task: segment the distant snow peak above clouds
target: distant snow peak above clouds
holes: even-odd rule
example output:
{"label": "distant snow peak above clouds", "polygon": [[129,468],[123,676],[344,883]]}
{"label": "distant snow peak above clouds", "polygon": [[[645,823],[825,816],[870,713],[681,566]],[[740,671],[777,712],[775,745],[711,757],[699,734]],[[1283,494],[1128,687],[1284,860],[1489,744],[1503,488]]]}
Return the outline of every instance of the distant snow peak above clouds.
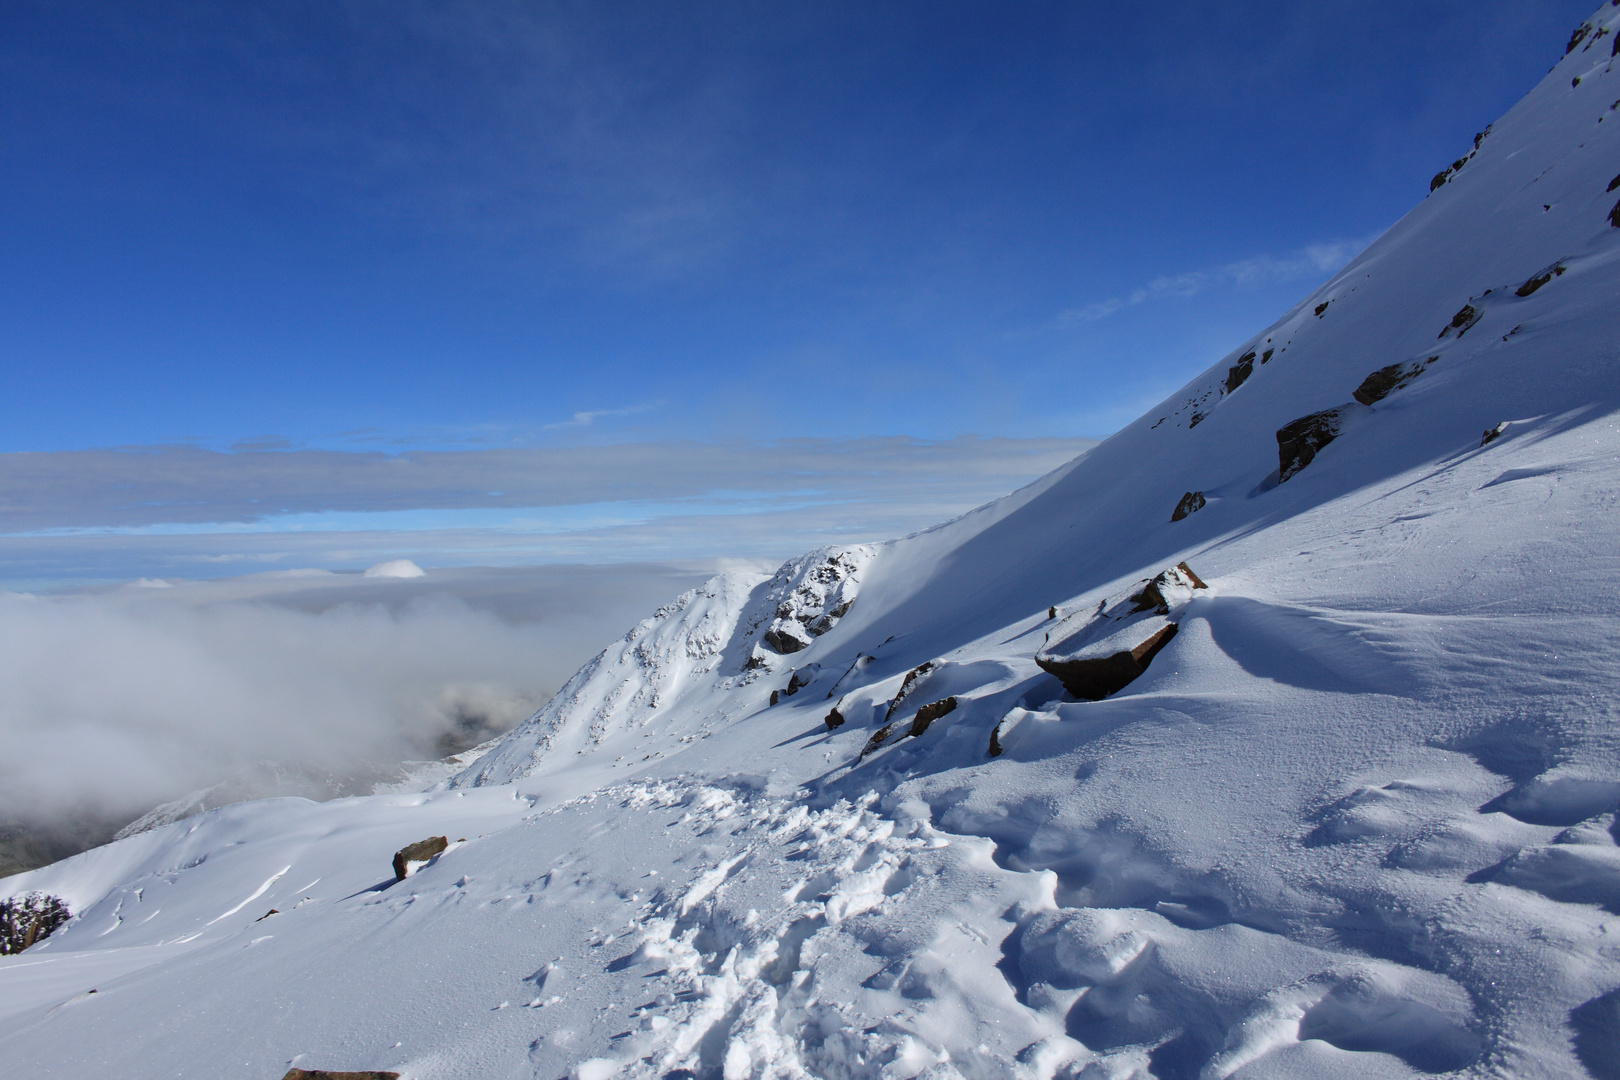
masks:
{"label": "distant snow peak above clouds", "polygon": [[410,559],[394,559],[375,564],[364,571],[363,576],[369,578],[411,579],[425,577],[425,571]]}
{"label": "distant snow peak above clouds", "polygon": [[[833,545],[765,574],[722,573],[644,619],[464,773],[427,792],[312,804],[288,798],[213,810],[0,884],[0,896],[59,896],[75,918],[0,971],[0,1054],[18,1075],[90,1075],[114,1054],[130,1075],[276,1073],[290,1066],[384,1069],[425,1080],[482,1077],[780,1080],[1262,1080],[1286,1076],[1397,1079],[1444,1073],[1540,1080],[1615,1076],[1620,965],[1620,747],[1614,736],[1620,690],[1620,353],[1620,245],[1611,180],[1620,152],[1620,77],[1612,69],[1620,6],[1606,3],[1544,82],[1499,120],[1463,167],[1324,286],[1130,426],[1039,481],[944,524],[882,545]],[[1118,628],[1113,657],[1153,635],[1151,662],[1107,686],[1059,681]],[[405,843],[466,837],[401,883],[388,862]]]}

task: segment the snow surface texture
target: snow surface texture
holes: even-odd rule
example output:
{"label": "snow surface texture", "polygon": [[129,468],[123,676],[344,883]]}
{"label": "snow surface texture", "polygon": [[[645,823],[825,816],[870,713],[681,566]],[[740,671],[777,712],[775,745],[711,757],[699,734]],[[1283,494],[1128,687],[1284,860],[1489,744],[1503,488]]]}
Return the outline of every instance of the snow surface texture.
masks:
{"label": "snow surface texture", "polygon": [[[420,1080],[456,1077],[1203,1078],[1620,1075],[1620,752],[1614,704],[1620,697],[1620,355],[1620,228],[1610,223],[1620,162],[1620,79],[1610,70],[1620,8],[1605,5],[1544,83],[1501,119],[1423,203],[1331,282],[1156,410],[1037,484],[938,528],[873,549],[817,551],[768,579],[723,575],[642,623],[487,756],[435,791],[325,802],[279,799],[219,808],[0,883],[0,895],[57,894],[77,915],[46,941],[0,963],[0,1060],[14,1076],[278,1077],[288,1068],[393,1069]],[[1185,559],[1207,585],[1170,608],[1179,630],[1127,688],[1101,701],[1077,701],[1033,661],[1055,626]],[[397,883],[388,860],[404,844],[443,834],[450,848]],[[1296,433],[1287,479],[1277,431],[1325,412]],[[1179,522],[1169,516],[1189,491],[1205,501]]]}

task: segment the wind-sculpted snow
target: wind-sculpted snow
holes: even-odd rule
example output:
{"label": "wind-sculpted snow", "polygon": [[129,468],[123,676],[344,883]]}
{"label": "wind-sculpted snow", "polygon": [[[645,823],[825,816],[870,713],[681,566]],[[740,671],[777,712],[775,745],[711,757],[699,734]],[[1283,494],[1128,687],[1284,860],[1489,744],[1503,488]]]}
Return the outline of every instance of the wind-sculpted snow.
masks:
{"label": "wind-sculpted snow", "polygon": [[[285,799],[222,807],[3,882],[0,895],[51,894],[75,913],[66,926],[0,965],[0,1060],[19,1075],[282,1075],[287,1068],[392,1069],[413,1080],[465,1077],[1147,1080],[1458,1076],[1540,1078],[1620,1076],[1620,744],[1614,736],[1620,689],[1620,229],[1610,223],[1620,167],[1620,79],[1610,70],[1620,8],[1608,5],[1541,84],[1405,219],[1318,292],[1133,425],[1044,480],[953,522],[876,548],[814,551],[770,578],[724,576],[678,599],[604,653],[450,788],[322,803]],[[1176,628],[1131,681],[1095,700],[1078,699],[1035,662],[1046,646],[1082,659],[1099,606],[1112,628],[1173,618]],[[1279,430],[1330,410],[1341,420],[1285,478]],[[1184,561],[1202,582],[1137,613],[1109,606]],[[448,849],[400,882],[388,863],[403,844],[443,835]],[[1188,492],[1202,493],[1197,511],[1169,520]]]}

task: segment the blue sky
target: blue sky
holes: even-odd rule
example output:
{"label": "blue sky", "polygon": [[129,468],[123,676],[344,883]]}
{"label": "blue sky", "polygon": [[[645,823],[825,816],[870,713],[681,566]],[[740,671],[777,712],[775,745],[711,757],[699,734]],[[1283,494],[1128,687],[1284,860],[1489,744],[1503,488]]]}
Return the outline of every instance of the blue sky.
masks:
{"label": "blue sky", "polygon": [[[1423,198],[1429,178],[1544,75],[1593,0],[1524,2],[683,4],[14,2],[0,16],[0,300],[0,478],[11,490],[0,545],[12,581],[227,572],[232,566],[361,565],[380,552],[448,561],[636,558],[791,552],[805,541],[915,527],[1035,475],[1137,415],[1282,311]],[[461,453],[450,487],[352,480],[379,458],[400,453]],[[523,508],[487,479],[513,467],[503,451],[571,480]],[[850,453],[882,446],[881,482],[854,484]],[[513,543],[526,523],[584,541]]]}

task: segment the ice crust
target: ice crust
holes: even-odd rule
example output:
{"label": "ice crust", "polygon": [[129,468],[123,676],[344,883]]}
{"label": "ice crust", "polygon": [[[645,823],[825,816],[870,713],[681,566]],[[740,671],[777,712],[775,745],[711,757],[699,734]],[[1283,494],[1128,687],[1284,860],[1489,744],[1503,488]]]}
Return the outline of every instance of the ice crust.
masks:
{"label": "ice crust", "polygon": [[[1620,229],[1609,223],[1620,154],[1620,77],[1611,72],[1620,8],[1604,5],[1551,73],[1414,210],[1331,281],[1140,420],[1041,481],[954,521],[882,546],[813,551],[773,576],[724,575],[668,604],[582,670],[553,701],[471,767],[433,790],[314,803],[293,797],[220,807],[0,883],[0,897],[44,892],[67,901],[74,920],[21,955],[0,958],[0,1062],[14,1076],[281,1076],[288,1068],[393,1069],[410,1078],[1007,1078],[1570,1077],[1615,1075],[1620,1031],[1620,752],[1614,703],[1620,700]],[[1033,660],[1059,627],[1185,559],[1210,586],[1175,600],[1176,634],[1138,679],[1105,701],[1076,701]],[[1281,484],[1276,431],[1304,416],[1341,407],[1347,421]],[[388,861],[404,844],[439,834],[453,841],[435,860],[396,883]],[[1417,362],[1423,373],[1376,397],[1372,407],[1350,399],[1372,374]],[[875,732],[951,697],[956,707],[860,756]],[[1167,520],[1183,493],[1206,497],[1197,514]],[[1554,265],[1566,268],[1524,296],[1520,286]]]}

